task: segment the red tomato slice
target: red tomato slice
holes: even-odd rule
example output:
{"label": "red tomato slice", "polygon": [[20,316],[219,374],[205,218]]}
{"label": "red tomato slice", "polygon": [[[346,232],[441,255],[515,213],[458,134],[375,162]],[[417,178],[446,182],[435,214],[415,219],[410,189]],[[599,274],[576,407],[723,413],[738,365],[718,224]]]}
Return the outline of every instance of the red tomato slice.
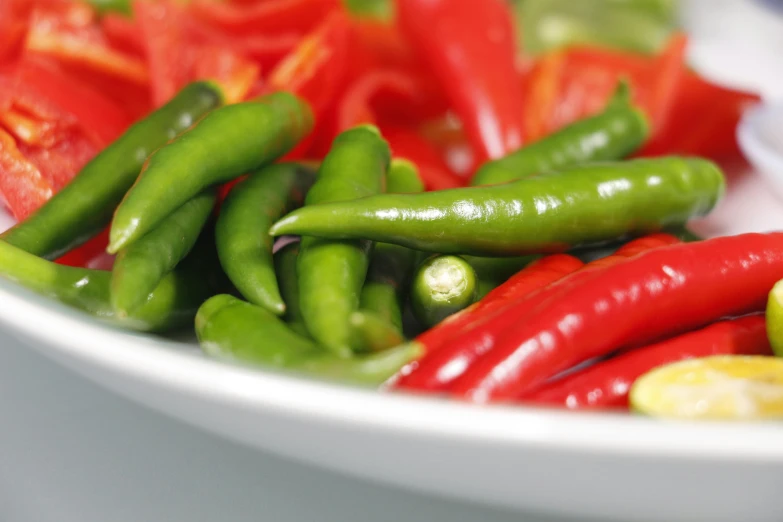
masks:
{"label": "red tomato slice", "polygon": [[44,177],[35,165],[27,160],[19,150],[13,137],[0,127],[0,194],[14,217],[18,220],[23,220],[47,201],[54,194],[54,188]]}

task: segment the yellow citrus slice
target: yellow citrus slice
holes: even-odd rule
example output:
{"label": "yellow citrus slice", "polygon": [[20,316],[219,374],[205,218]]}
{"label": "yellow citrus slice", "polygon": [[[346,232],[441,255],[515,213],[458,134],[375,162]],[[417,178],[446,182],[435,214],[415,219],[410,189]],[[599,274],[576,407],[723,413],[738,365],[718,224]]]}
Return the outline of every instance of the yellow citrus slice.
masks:
{"label": "yellow citrus slice", "polygon": [[654,416],[687,419],[736,420],[783,419],[783,359],[763,356],[714,356],[706,358],[687,360],[660,367],[649,372],[637,380],[632,387],[629,396],[631,407],[638,412]]}
{"label": "yellow citrus slice", "polygon": [[766,311],[766,320],[768,337],[775,354],[780,357],[783,357],[783,281],[779,281],[773,288],[769,295]]}

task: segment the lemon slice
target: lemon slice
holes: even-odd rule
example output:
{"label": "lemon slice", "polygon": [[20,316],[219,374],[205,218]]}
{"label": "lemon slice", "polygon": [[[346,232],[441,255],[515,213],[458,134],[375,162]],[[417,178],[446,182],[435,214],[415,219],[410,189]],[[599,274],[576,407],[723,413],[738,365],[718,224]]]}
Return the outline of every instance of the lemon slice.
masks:
{"label": "lemon slice", "polygon": [[769,340],[775,354],[780,357],[783,357],[783,281],[779,281],[773,288],[769,295],[766,312],[766,316],[767,332]]}
{"label": "lemon slice", "polygon": [[783,359],[761,356],[714,356],[706,358],[687,360],[660,367],[649,372],[636,381],[630,391],[630,403],[633,409],[642,413],[655,416],[687,419],[750,420],[783,418]]}

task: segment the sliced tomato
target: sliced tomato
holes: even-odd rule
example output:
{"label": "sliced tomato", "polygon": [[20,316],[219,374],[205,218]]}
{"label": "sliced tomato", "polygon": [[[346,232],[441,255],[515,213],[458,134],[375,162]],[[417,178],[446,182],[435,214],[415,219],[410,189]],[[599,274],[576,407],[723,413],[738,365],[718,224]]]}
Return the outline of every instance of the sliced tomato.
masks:
{"label": "sliced tomato", "polygon": [[339,10],[333,12],[316,30],[303,39],[295,49],[277,65],[268,79],[269,88],[275,90],[284,90],[295,93],[308,101],[317,117],[325,112],[326,108],[331,104],[346,79],[348,65],[347,60],[351,38],[351,28],[349,19],[344,12]]}
{"label": "sliced tomato", "polygon": [[54,188],[35,165],[26,159],[19,150],[13,137],[0,127],[0,193],[11,213],[18,220],[23,220],[47,201],[54,193]]}
{"label": "sliced tomato", "polygon": [[241,5],[235,5],[207,0],[195,0],[190,6],[190,11],[196,16],[215,25],[238,32],[257,34],[289,33],[294,32],[304,34],[320,23],[327,13],[340,6],[339,0],[265,0],[252,3],[248,2]]}
{"label": "sliced tomato", "polygon": [[437,148],[419,133],[412,129],[404,127],[390,125],[381,128],[383,136],[388,142],[394,156],[408,159],[417,165],[422,179],[427,190],[438,190],[461,187],[465,185],[465,180],[453,172],[443,158]]}

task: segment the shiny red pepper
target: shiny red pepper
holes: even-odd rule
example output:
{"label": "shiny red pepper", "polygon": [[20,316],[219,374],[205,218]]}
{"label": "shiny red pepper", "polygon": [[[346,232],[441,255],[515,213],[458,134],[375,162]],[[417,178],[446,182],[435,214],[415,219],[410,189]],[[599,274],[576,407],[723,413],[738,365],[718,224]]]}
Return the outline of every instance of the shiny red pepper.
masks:
{"label": "shiny red pepper", "polygon": [[543,280],[538,289],[519,294],[482,314],[448,339],[441,342],[444,349],[435,351],[420,361],[416,370],[411,370],[405,380],[399,380],[405,387],[433,391],[446,391],[487,354],[493,353],[498,342],[508,330],[521,322],[528,323],[526,317],[540,305],[562,292],[564,288],[594,276],[598,269],[608,267],[626,260],[642,251],[672,244],[680,240],[667,234],[656,234],[627,243],[611,256],[596,260],[581,267],[572,263],[559,266],[547,273],[543,271],[540,276]]}
{"label": "shiny red pepper", "polygon": [[756,314],[713,324],[705,328],[678,336],[649,346],[632,350],[559,379],[523,396],[521,402],[560,406],[572,409],[596,409],[628,407],[628,391],[636,379],[656,367],[682,360],[717,355],[773,355],[767,336],[764,315]]}
{"label": "shiny red pepper", "polygon": [[767,294],[774,283],[783,278],[783,232],[723,237],[654,249],[606,269],[594,271],[591,276],[564,286],[562,291],[543,302],[521,322],[506,330],[493,349],[473,365],[454,385],[452,391],[455,396],[477,402],[509,400],[537,387],[553,376],[582,362],[608,354],[618,349],[650,342],[665,335],[689,330],[727,316],[736,316],[764,309]]}
{"label": "shiny red pepper", "polygon": [[520,147],[523,142],[523,106],[518,87],[520,82],[516,64],[516,46],[510,7],[502,0],[398,0],[396,4],[400,26],[411,41],[414,48],[433,71],[463,124],[475,149],[483,159],[500,157]]}
{"label": "shiny red pepper", "polygon": [[520,299],[538,290],[543,288],[582,267],[584,263],[577,258],[566,254],[558,254],[545,257],[533,263],[493,290],[480,301],[450,317],[417,337],[415,341],[422,346],[423,358],[402,369],[394,384],[395,389],[432,390],[439,389],[446,380],[441,374],[455,358],[452,350],[443,351],[447,344],[477,321],[505,305],[510,300],[515,298]]}

